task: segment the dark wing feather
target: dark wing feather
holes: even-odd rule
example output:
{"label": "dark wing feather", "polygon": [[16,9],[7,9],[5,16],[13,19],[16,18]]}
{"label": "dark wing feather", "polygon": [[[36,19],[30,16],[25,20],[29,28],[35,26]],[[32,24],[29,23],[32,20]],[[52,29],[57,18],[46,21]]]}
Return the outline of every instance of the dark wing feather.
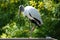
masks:
{"label": "dark wing feather", "polygon": [[[37,19],[31,16],[31,14],[29,12],[30,17],[34,18],[29,20],[34,23],[38,26],[40,26],[41,22]],[[34,19],[34,20],[33,21],[33,19]]]}

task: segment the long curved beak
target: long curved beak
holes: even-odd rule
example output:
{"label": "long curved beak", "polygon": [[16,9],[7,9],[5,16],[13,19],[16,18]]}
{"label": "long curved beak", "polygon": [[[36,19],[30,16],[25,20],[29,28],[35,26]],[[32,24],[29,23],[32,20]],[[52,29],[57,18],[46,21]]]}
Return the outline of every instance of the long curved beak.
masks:
{"label": "long curved beak", "polygon": [[21,12],[19,8],[18,13],[18,18],[20,18],[20,17]]}

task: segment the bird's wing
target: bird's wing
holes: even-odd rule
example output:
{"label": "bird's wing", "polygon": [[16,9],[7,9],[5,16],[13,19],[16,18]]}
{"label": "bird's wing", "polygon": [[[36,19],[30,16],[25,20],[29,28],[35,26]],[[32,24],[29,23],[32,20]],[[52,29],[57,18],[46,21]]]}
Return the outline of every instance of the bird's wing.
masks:
{"label": "bird's wing", "polygon": [[32,7],[29,11],[29,12],[33,18],[34,18],[38,19],[41,23],[42,24],[43,24],[40,14],[37,9],[33,8]]}
{"label": "bird's wing", "polygon": [[28,10],[26,9],[25,8],[24,15],[25,16],[26,16],[30,19],[32,20],[33,19],[30,15]]}

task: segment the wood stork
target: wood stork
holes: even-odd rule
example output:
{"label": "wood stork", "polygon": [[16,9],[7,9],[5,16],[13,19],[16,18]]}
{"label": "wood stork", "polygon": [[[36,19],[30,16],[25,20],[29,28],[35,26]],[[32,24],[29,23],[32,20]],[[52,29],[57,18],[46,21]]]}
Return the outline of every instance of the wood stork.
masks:
{"label": "wood stork", "polygon": [[[22,11],[23,13],[22,14],[28,18],[31,22],[35,24],[39,27],[43,24],[40,14],[38,11],[38,10],[31,6],[26,6],[25,9],[23,5],[20,5],[19,8],[19,16]],[[35,27],[32,27],[31,30],[32,32]]]}

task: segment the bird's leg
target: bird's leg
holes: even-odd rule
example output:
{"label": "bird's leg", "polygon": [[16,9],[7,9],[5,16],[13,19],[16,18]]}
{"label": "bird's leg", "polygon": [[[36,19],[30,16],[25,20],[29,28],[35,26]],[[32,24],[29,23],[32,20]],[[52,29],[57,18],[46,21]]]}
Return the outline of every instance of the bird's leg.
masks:
{"label": "bird's leg", "polygon": [[32,33],[31,28],[32,30],[31,23],[30,21],[30,37],[28,38],[32,38]]}
{"label": "bird's leg", "polygon": [[28,38],[32,38],[32,34],[35,28],[36,27],[31,24],[33,26],[30,26],[30,37]]}
{"label": "bird's leg", "polygon": [[35,27],[33,26],[31,30],[32,31],[34,31]]}

